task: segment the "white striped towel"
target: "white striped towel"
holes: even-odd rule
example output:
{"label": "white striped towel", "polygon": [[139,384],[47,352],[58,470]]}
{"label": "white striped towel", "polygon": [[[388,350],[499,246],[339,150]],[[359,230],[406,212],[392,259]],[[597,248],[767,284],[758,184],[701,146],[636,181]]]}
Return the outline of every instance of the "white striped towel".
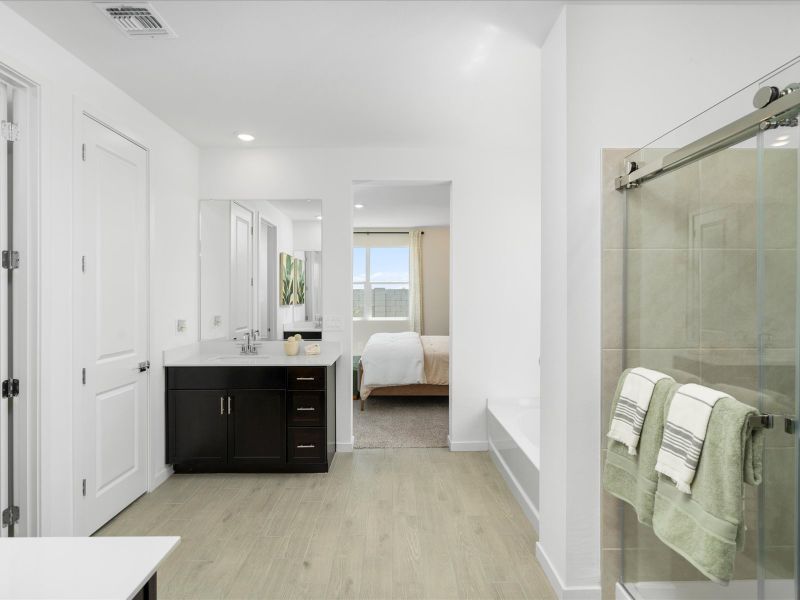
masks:
{"label": "white striped towel", "polygon": [[662,442],[659,452],[655,469],[673,480],[680,491],[691,495],[691,486],[701,454],[712,409],[718,400],[729,395],[719,391],[696,384],[681,385],[675,392],[666,417]]}
{"label": "white striped towel", "polygon": [[636,367],[627,372],[616,402],[609,430],[608,437],[627,446],[629,455],[636,455],[643,423],[648,410],[655,385],[662,379],[673,379],[667,375],[657,371],[641,367]]}

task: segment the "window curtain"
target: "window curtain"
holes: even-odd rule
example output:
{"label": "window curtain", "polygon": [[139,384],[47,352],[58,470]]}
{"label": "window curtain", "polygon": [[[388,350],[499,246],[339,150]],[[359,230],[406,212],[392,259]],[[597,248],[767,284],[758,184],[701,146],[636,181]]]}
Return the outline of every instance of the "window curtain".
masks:
{"label": "window curtain", "polygon": [[410,232],[410,311],[411,329],[417,333],[422,334],[424,330],[424,318],[422,301],[423,293],[422,268],[422,231],[415,229]]}

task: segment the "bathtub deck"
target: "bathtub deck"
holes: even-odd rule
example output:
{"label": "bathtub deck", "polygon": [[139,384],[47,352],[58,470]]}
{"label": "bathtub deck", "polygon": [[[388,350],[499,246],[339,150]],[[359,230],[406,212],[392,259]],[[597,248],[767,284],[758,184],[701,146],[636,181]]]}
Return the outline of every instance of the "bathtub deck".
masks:
{"label": "bathtub deck", "polygon": [[538,401],[515,401],[489,402],[487,413],[487,426],[490,456],[533,528],[539,531],[539,461],[540,457],[539,434],[540,411]]}
{"label": "bathtub deck", "polygon": [[376,449],[337,454],[330,474],[256,474],[174,475],[153,493],[142,497],[101,530],[98,535],[182,535],[182,543],[159,569],[159,598],[502,598],[555,599],[554,593],[534,554],[536,534],[485,452],[450,452],[445,449]]}

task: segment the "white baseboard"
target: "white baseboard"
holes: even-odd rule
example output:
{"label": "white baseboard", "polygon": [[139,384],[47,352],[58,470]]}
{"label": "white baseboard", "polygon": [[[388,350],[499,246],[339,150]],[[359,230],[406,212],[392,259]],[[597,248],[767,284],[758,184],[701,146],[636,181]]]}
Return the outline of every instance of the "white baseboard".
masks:
{"label": "white baseboard", "polygon": [[153,480],[152,478],[150,489],[147,491],[153,492],[169,478],[173,473],[173,468],[169,465],[154,475]]}
{"label": "white baseboard", "polygon": [[625,588],[621,583],[617,582],[615,586],[615,600],[634,600],[634,598],[629,594]]}
{"label": "white baseboard", "polygon": [[557,595],[560,600],[600,600],[601,596],[601,589],[600,585],[592,586],[565,586],[554,567],[541,543],[537,541],[536,548],[536,557]]}
{"label": "white baseboard", "polygon": [[477,441],[453,441],[448,434],[448,446],[451,451],[487,451],[489,447],[487,440]]}
{"label": "white baseboard", "polygon": [[337,452],[353,452],[354,446],[354,436],[351,436],[350,443],[341,443],[337,442],[336,449]]}
{"label": "white baseboard", "polygon": [[490,439],[489,444],[489,450],[490,456],[497,469],[502,475],[513,494],[523,510],[524,513],[538,534],[539,530],[539,513],[537,508],[523,489],[503,458]]}

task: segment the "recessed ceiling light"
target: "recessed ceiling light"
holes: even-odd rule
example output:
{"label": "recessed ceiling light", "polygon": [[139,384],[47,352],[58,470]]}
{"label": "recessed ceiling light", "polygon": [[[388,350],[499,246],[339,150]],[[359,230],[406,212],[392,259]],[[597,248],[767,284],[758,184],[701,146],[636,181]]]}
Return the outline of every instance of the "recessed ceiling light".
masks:
{"label": "recessed ceiling light", "polygon": [[237,136],[238,139],[245,142],[250,142],[255,140],[255,138],[252,134],[246,133],[238,133]]}
{"label": "recessed ceiling light", "polygon": [[778,137],[775,139],[778,141],[788,140],[790,136],[788,135],[783,135]]}
{"label": "recessed ceiling light", "polygon": [[318,220],[322,220],[322,215],[317,215],[316,218]]}
{"label": "recessed ceiling light", "polygon": [[786,141],[781,141],[775,142],[770,146],[777,147],[781,147],[786,145],[789,143],[788,140]]}
{"label": "recessed ceiling light", "polygon": [[354,205],[354,208],[359,209],[365,208],[364,207],[364,205],[359,203]]}

